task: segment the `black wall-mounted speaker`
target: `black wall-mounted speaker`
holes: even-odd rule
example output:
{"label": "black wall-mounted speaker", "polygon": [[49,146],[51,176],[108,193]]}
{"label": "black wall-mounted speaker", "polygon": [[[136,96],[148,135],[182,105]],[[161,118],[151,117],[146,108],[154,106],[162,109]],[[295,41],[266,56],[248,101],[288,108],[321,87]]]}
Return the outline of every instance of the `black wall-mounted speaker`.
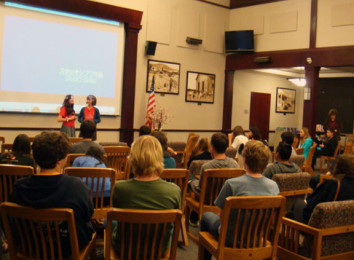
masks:
{"label": "black wall-mounted speaker", "polygon": [[147,41],[146,50],[146,55],[151,55],[151,56],[155,55],[156,48],[157,44],[157,42],[151,41]]}

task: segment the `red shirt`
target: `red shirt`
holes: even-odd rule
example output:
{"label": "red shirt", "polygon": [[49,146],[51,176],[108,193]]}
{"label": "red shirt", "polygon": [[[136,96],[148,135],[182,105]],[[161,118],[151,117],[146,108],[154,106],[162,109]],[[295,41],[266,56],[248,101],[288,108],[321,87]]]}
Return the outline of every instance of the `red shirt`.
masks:
{"label": "red shirt", "polygon": [[94,120],[95,109],[94,107],[90,107],[92,108],[85,107],[84,112],[84,120]]}
{"label": "red shirt", "polygon": [[[67,118],[73,116],[71,115],[67,115],[65,107],[63,107],[65,106],[61,107],[59,115],[63,118]],[[71,120],[67,122],[63,122],[63,125],[71,127],[75,127],[75,120]]]}

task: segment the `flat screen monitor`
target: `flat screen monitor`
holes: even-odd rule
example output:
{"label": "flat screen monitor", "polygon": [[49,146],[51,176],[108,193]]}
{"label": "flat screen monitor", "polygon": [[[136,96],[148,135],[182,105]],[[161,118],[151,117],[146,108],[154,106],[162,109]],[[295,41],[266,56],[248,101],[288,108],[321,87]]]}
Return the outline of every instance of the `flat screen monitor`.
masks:
{"label": "flat screen monitor", "polygon": [[244,30],[240,31],[226,31],[225,34],[225,49],[226,53],[251,52],[255,51],[254,50],[254,35],[253,30]]}

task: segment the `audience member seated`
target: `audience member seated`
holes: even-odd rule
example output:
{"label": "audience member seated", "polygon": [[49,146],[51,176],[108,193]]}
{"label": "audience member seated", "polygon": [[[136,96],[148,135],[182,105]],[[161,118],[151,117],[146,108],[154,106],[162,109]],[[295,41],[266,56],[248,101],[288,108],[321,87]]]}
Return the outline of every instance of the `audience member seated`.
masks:
{"label": "audience member seated", "polygon": [[[89,167],[106,168],[107,163],[105,158],[101,152],[102,151],[95,146],[91,146],[86,153],[86,155],[84,156],[77,157],[74,161],[72,165],[72,167]],[[111,182],[109,178],[105,178],[104,197],[107,198],[111,197],[110,196]],[[96,195],[97,187],[97,179],[94,179],[94,192],[93,197],[97,196]],[[91,184],[91,179],[89,179],[88,181],[88,185],[90,188]],[[99,186],[99,193],[101,190],[101,179]],[[83,180],[85,184],[86,178],[83,179]]]}
{"label": "audience member seated", "polygon": [[[262,173],[268,163],[271,154],[269,148],[259,141],[250,141],[245,146],[243,153],[244,163],[246,174],[240,177],[230,179],[226,181],[214,203],[217,206],[222,210],[223,209],[226,198],[230,196],[257,196],[278,195],[279,193],[278,185],[274,181],[262,176]],[[219,237],[220,221],[220,216],[211,212],[207,212],[203,214],[201,221],[200,230],[209,232],[217,238]],[[232,246],[233,241],[234,239],[232,235],[236,224],[232,222],[232,219],[236,219],[237,212],[231,212],[235,217],[230,217],[230,221],[228,225],[228,230],[226,240],[226,246]],[[205,259],[211,259],[210,253],[205,250]]]}
{"label": "audience member seated", "polygon": [[244,131],[242,127],[240,126],[236,126],[233,130],[233,136],[234,138],[232,142],[232,147],[234,147],[237,151],[242,143],[243,144],[245,145],[248,141],[248,138],[244,135]]}
{"label": "audience member seated", "polygon": [[333,201],[354,200],[354,155],[344,154],[339,156],[338,160],[333,172],[334,180],[326,180],[317,187],[314,191],[307,199],[307,204],[302,200],[297,201],[294,208],[294,211],[289,213],[287,217],[292,218],[302,223],[307,224],[314,209],[319,203]]}
{"label": "audience member seated", "polygon": [[30,141],[29,137],[25,134],[19,134],[15,139],[13,143],[12,151],[1,155],[0,159],[0,163],[5,164],[11,164],[29,166],[35,167],[33,158],[30,156],[31,150]]}
{"label": "audience member seated", "polygon": [[204,170],[208,169],[221,168],[239,168],[238,163],[233,159],[225,155],[225,152],[228,146],[228,140],[226,135],[221,133],[216,133],[212,135],[211,142],[211,153],[213,160],[204,164],[201,168],[200,176],[200,180],[195,179],[190,182],[190,187],[194,194],[199,198],[200,192],[200,185],[202,181],[203,175]]}
{"label": "audience member seated", "polygon": [[172,168],[176,168],[176,163],[174,158],[172,158],[170,154],[167,150],[167,143],[168,141],[166,136],[163,132],[159,131],[154,131],[151,135],[157,139],[160,143],[162,147],[163,151],[163,158],[164,168],[167,169]]}
{"label": "audience member seated", "polygon": [[96,125],[94,121],[88,120],[84,120],[81,125],[80,128],[80,132],[82,136],[84,139],[83,140],[79,142],[74,144],[71,148],[70,153],[86,153],[91,146],[94,146],[98,148],[101,152],[103,154],[105,153],[104,148],[100,145],[93,141],[92,140],[96,132]]}
{"label": "audience member seated", "polygon": [[288,162],[291,156],[292,147],[288,144],[283,142],[280,142],[276,150],[276,152],[275,156],[276,162],[275,162],[271,164],[264,170],[263,175],[264,176],[270,179],[272,179],[274,174],[281,173],[296,173],[301,172],[301,170],[298,165],[292,162]]}
{"label": "audience member seated", "polygon": [[187,164],[188,169],[189,168],[192,161],[197,160],[211,160],[212,158],[210,151],[210,144],[208,138],[201,138],[198,143],[196,147],[193,150],[189,160]]}
{"label": "audience member seated", "polygon": [[144,125],[140,127],[139,130],[139,136],[148,135],[152,134],[151,133],[151,131],[150,127],[149,127],[145,125]]}
{"label": "audience member seated", "polygon": [[[92,239],[93,229],[91,222],[91,217],[93,213],[93,205],[88,187],[78,178],[62,174],[62,170],[66,163],[66,158],[70,148],[70,144],[66,135],[56,132],[43,132],[35,137],[32,148],[35,161],[40,166],[40,172],[29,177],[19,179],[15,184],[13,193],[9,201],[22,205],[37,208],[71,208],[74,212],[79,248],[82,248]],[[62,238],[62,251],[70,253],[70,246],[69,237]]]}
{"label": "audience member seated", "polygon": [[[159,176],[163,170],[163,152],[160,144],[156,138],[148,135],[140,137],[133,143],[129,160],[132,166],[134,177],[133,179],[119,181],[115,184],[113,194],[113,207],[127,209],[148,209],[153,210],[176,209],[180,209],[181,199],[181,191],[179,187],[173,183],[162,180]],[[112,242],[115,249],[119,251],[120,247],[119,230],[119,224],[113,229]],[[169,231],[164,241],[164,249],[168,250],[171,239],[172,226],[168,226]]]}
{"label": "audience member seated", "polygon": [[313,156],[312,163],[313,170],[316,163],[317,158],[320,156],[333,156],[335,151],[337,147],[338,141],[335,137],[334,134],[335,133],[333,129],[331,128],[327,130],[326,133],[327,138],[324,143],[319,142],[319,146],[320,150],[317,149],[314,154]]}
{"label": "audience member seated", "polygon": [[300,138],[298,148],[302,148],[304,149],[302,154],[305,158],[305,160],[306,160],[309,153],[311,147],[313,143],[313,141],[309,133],[309,132],[308,128],[304,127],[300,130]]}
{"label": "audience member seated", "polygon": [[281,134],[281,138],[282,142],[284,142],[290,145],[292,150],[291,155],[292,156],[296,156],[297,154],[293,146],[292,146],[294,142],[294,137],[293,133],[289,132],[284,132]]}

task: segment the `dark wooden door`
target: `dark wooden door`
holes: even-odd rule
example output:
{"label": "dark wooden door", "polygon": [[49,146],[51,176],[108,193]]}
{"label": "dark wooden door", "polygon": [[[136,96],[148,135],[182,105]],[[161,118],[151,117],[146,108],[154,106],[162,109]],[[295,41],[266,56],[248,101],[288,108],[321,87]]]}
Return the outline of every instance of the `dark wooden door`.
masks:
{"label": "dark wooden door", "polygon": [[264,139],[268,140],[269,126],[270,112],[270,108],[271,94],[263,93],[251,92],[250,118],[249,127],[255,126],[259,128],[261,134],[261,138]]}

